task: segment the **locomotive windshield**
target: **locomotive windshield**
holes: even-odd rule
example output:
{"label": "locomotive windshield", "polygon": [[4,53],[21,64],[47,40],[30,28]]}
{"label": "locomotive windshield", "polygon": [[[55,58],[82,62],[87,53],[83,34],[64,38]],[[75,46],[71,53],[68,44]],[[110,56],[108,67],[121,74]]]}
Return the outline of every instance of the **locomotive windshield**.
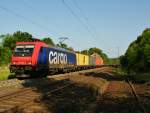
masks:
{"label": "locomotive windshield", "polygon": [[32,56],[32,54],[34,49],[34,45],[17,45],[14,52],[14,56],[22,56],[20,57],[28,56]]}

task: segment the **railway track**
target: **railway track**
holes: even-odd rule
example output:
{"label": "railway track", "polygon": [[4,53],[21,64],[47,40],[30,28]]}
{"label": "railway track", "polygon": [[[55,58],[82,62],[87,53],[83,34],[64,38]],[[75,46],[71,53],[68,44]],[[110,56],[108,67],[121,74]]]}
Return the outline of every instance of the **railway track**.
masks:
{"label": "railway track", "polygon": [[0,97],[1,104],[0,105],[0,112],[4,113],[11,112],[15,112],[17,107],[20,105],[24,104],[25,103],[29,102],[29,100],[31,101],[37,96],[38,96],[37,92],[35,95],[30,89],[27,89],[23,88],[25,89],[20,89],[20,91],[16,91],[16,92],[9,94],[11,95],[6,95],[2,97]]}
{"label": "railway track", "polygon": [[[65,88],[70,87],[76,83],[68,81],[70,82],[68,84],[68,82],[65,78],[65,80],[54,81],[53,83],[53,78],[58,77],[62,77],[68,75],[67,73],[63,75],[51,76],[48,79],[51,81],[47,84],[41,83],[40,82],[41,79],[25,80],[16,80],[15,78],[13,82],[13,80],[9,81],[3,81],[6,85],[5,86],[0,88],[0,113],[18,112],[23,111],[27,108],[34,105],[32,104],[36,103],[35,102],[37,98],[42,98],[42,96],[40,92],[37,91],[40,89],[47,92],[46,95],[48,96],[59,91],[64,89]],[[82,78],[78,81],[87,81],[88,83],[88,79]],[[87,70],[85,71],[79,71],[83,73],[88,72],[88,70]],[[30,112],[33,110],[28,109],[28,112]],[[78,72],[74,72],[72,73],[68,73],[71,74],[77,73]],[[36,85],[36,88],[34,88],[34,85]],[[14,83],[17,82],[17,84]],[[38,89],[37,87],[38,85]],[[8,83],[8,86],[7,84]],[[12,84],[14,85],[11,85]],[[49,86],[51,87],[48,87]],[[7,88],[9,89],[6,89]],[[39,105],[38,106],[39,108]]]}
{"label": "railway track", "polygon": [[146,113],[147,113],[145,108],[141,102],[140,96],[138,95],[133,84],[132,85],[132,81],[131,83],[130,81],[127,77],[126,80],[130,87],[135,98],[135,100],[136,100],[139,107],[141,111],[141,112]]}
{"label": "railway track", "polygon": [[[106,90],[102,96],[101,95],[97,102],[97,107],[94,109],[102,109],[102,112],[106,113],[109,112],[120,112],[129,113],[127,112],[134,113],[148,113],[140,97],[141,96],[137,94],[140,92],[137,93],[133,83],[127,78],[125,80],[121,81],[110,81],[110,82]],[[125,108],[127,109],[124,109]]]}
{"label": "railway track", "polygon": [[[48,97],[53,98],[54,94],[60,93],[60,92],[70,88],[70,87],[74,87],[76,83],[73,81],[69,81],[69,76],[73,75],[75,77],[74,75],[78,73],[78,77],[84,75],[86,74],[84,73],[90,73],[91,79],[86,78],[82,77],[75,82],[79,82],[90,83],[93,79],[93,83],[98,80],[96,77],[92,72],[92,68],[91,71],[87,70],[76,72],[69,73],[56,75],[52,76],[48,76],[45,81],[45,78],[36,79],[22,80],[14,80],[17,82],[17,86],[13,80],[11,81],[5,81],[5,84],[9,83],[10,84],[0,88],[0,113],[20,112],[31,113],[35,110],[40,110],[45,112],[49,111],[44,105],[43,107],[41,103],[42,102],[38,101],[43,99],[43,97],[47,98]],[[105,93],[100,96],[97,101],[97,105],[101,105],[96,108],[99,109],[104,109],[104,107],[107,112],[107,109],[111,109],[111,107],[113,112],[114,106],[110,106],[110,108],[106,107],[106,109],[105,106],[106,103],[110,103],[107,101],[113,101],[112,99],[116,98],[117,101],[117,98],[115,97],[122,98],[123,95],[123,98],[131,97],[131,100],[129,99],[131,105],[128,107],[132,107],[133,103],[137,105],[133,106],[138,108],[140,112],[144,113],[148,113],[145,109],[137,92],[136,93],[136,88],[134,88],[134,84],[132,84],[128,79],[120,81],[110,80],[109,83],[108,87],[106,89]],[[109,76],[112,76],[106,66],[105,68],[101,68],[100,73],[101,71],[102,75],[105,73]],[[44,95],[39,91],[45,92]],[[90,75],[86,75],[87,78]],[[136,108],[133,108],[133,112],[134,110]],[[92,76],[95,76],[95,77],[92,78]],[[47,84],[43,83],[47,82]],[[98,73],[97,70],[96,73]],[[4,80],[3,83],[4,85]],[[115,87],[117,86],[118,88]],[[135,102],[132,101],[134,100]]]}
{"label": "railway track", "polygon": [[[18,90],[8,94],[1,96],[0,97],[0,113],[15,112],[17,112],[18,109],[19,111],[26,108],[27,107],[33,104],[35,99],[38,97],[39,99],[41,95],[39,94],[41,93],[37,93],[36,89],[30,88],[20,88],[22,89],[18,89]],[[54,86],[58,88],[53,89],[52,87],[51,89],[47,95],[51,95],[50,94],[58,91],[69,86],[73,84],[69,84],[68,86],[68,84],[61,86],[60,85],[58,82],[54,82],[56,83],[47,84],[50,85],[53,87],[54,87]],[[45,86],[40,86],[41,88]],[[46,90],[45,88],[44,90]]]}

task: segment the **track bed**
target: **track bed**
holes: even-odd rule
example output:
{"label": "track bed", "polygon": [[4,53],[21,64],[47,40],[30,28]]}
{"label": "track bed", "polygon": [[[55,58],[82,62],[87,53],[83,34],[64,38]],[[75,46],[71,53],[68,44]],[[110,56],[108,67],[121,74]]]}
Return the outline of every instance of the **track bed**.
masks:
{"label": "track bed", "polygon": [[[140,101],[141,104],[137,101],[130,86],[126,81],[121,78],[116,77],[115,74],[116,69],[108,67],[101,68],[83,71],[64,74],[54,76],[50,76],[46,78],[35,79],[23,80],[15,82],[11,81],[9,84],[2,87],[0,87],[0,112],[7,113],[40,113],[97,113],[143,113],[143,108],[140,107],[143,106],[145,111],[149,113],[150,109],[150,86],[145,84],[141,85],[137,84],[133,84],[136,91],[137,95],[139,95]],[[6,83],[7,84],[7,80]]]}

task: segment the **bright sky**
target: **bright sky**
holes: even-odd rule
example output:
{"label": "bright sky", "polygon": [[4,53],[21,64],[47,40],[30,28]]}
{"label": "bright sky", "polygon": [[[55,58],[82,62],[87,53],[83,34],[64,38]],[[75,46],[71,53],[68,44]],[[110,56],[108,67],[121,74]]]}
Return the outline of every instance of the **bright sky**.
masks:
{"label": "bright sky", "polygon": [[49,36],[57,43],[58,43],[60,37],[67,37],[70,39],[65,41],[69,46],[71,46],[77,50],[81,50],[86,49],[92,47],[96,47],[100,48],[110,57],[118,57],[118,47],[119,49],[119,55],[124,54],[128,46],[132,41],[136,39],[137,36],[141,34],[142,31],[150,26],[150,0],[65,0],[65,5],[63,0],[0,0],[0,34],[12,33],[19,30],[28,32],[32,34],[35,38],[41,38]]}

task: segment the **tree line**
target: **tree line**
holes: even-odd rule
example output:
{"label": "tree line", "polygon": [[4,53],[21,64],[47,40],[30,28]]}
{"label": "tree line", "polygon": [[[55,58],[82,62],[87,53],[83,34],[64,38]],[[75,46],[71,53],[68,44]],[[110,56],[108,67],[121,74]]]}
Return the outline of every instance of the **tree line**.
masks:
{"label": "tree line", "polygon": [[137,37],[137,39],[130,44],[125,54],[126,55],[121,56],[120,58],[120,62],[123,70],[127,72],[128,73],[137,73],[150,72],[150,28],[148,28],[144,30],[141,35]]}
{"label": "tree line", "polygon": [[[33,34],[31,34],[27,32],[25,32],[17,31],[12,34],[0,35],[0,38],[2,42],[1,41],[0,50],[0,65],[5,64],[9,64],[11,59],[11,57],[13,50],[15,47],[16,42],[25,41],[31,42],[35,40],[32,35]],[[40,41],[44,42],[49,45],[51,46],[55,46],[63,48],[71,51],[75,51],[74,48],[70,47],[65,43],[61,43],[55,44],[53,40],[51,39],[53,38],[48,37],[40,39]],[[95,47],[93,48],[88,49],[90,50],[77,51],[84,54],[90,55],[94,53],[98,53],[104,60],[105,61],[107,62],[108,61],[108,57],[107,56],[101,49]]]}

